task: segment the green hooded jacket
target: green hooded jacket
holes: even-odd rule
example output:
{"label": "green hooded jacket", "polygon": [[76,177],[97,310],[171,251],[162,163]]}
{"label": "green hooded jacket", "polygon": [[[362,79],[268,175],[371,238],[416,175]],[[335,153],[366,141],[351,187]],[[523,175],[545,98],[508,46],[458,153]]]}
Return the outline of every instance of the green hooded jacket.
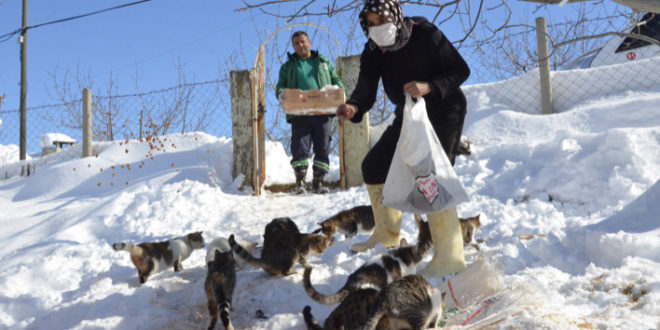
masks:
{"label": "green hooded jacket", "polygon": [[[330,62],[325,56],[319,55],[317,51],[312,51],[312,54],[310,58],[316,66],[317,70],[317,82],[320,88],[330,85],[336,85],[343,89],[344,87],[343,83],[338,76],[334,68]],[[276,86],[276,98],[283,92],[285,88],[293,89],[297,89],[299,88],[296,81],[296,72],[297,62],[301,59],[294,53],[288,53],[288,60],[280,67],[278,82]],[[287,115],[286,118],[288,123],[295,116]]]}

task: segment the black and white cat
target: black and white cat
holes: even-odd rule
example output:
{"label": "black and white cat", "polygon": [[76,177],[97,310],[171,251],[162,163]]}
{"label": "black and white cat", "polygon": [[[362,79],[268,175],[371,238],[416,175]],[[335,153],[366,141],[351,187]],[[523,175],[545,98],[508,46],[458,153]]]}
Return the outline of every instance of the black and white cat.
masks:
{"label": "black and white cat", "polygon": [[158,242],[147,242],[138,244],[126,243],[114,243],[112,246],[115,251],[126,251],[130,252],[131,260],[137,269],[140,283],[145,283],[149,276],[156,273],[171,267],[177,272],[183,269],[181,265],[182,261],[189,257],[193,250],[204,248],[204,240],[201,231],[192,233],[166,241]]}
{"label": "black and white cat", "polygon": [[320,303],[325,304],[336,304],[342,301],[352,292],[367,287],[371,287],[382,288],[393,281],[410,274],[415,274],[417,265],[421,262],[423,257],[432,248],[432,240],[428,223],[424,221],[419,215],[415,215],[415,221],[419,229],[417,245],[400,247],[389,251],[385,254],[378,255],[373,257],[350,275],[344,285],[340,290],[333,294],[326,295],[318,292],[312,285],[310,280],[312,268],[310,265],[305,266],[305,270],[303,276],[303,284],[306,292],[311,298]]}

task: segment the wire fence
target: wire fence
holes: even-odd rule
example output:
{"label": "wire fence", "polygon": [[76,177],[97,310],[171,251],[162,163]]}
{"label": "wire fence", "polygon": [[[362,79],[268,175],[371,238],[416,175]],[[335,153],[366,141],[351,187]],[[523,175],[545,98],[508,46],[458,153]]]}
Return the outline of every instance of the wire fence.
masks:
{"label": "wire fence", "polygon": [[[660,91],[660,56],[650,57],[650,58],[617,64],[584,69],[551,71],[552,107],[554,113],[565,112],[591,99],[628,92]],[[539,74],[539,69],[535,69],[525,74],[509,79],[493,83],[473,85],[462,88],[467,92],[475,94],[482,93],[497,103],[505,105],[516,111],[532,114],[542,114],[541,93]],[[660,54],[660,46],[648,46],[657,47]]]}
{"label": "wire fence", "polygon": [[[214,136],[232,137],[231,99],[229,95],[230,81],[224,79],[179,85],[172,87],[148,92],[120,95],[92,95],[93,140],[100,141],[134,139],[149,136],[201,131]],[[587,99],[628,91],[639,91],[660,88],[660,46],[650,44],[645,51],[649,58],[613,65],[607,65],[576,71],[555,70],[551,72],[552,90],[552,106],[554,112],[562,112],[570,109]],[[39,157],[44,146],[40,144],[40,137],[48,133],[60,133],[70,136],[73,140],[82,141],[82,102],[80,98],[69,102],[31,107],[27,107],[27,151],[30,157]],[[491,83],[467,85],[462,88],[469,93],[486,93],[488,97],[517,111],[535,114],[542,114],[539,69],[532,69],[521,75]],[[287,151],[290,145],[290,125],[286,123],[276,102],[267,97],[266,112],[266,134],[269,139],[281,142]],[[0,114],[2,125],[0,132],[0,146],[20,145],[20,111],[16,109],[4,110]],[[370,115],[375,115],[372,125],[382,122],[387,117],[376,115],[391,112],[374,110]],[[333,131],[333,152],[338,151],[336,125]],[[14,162],[19,159],[0,159],[0,163]],[[387,101],[383,103],[375,107],[386,107]]]}
{"label": "wire fence", "polygon": [[[228,80],[216,80],[205,82],[184,84],[169,88],[142,93],[123,95],[92,95],[92,106],[93,140],[100,141],[134,139],[148,136],[201,131],[217,136],[232,136],[231,105],[228,90]],[[40,155],[42,148],[46,146],[40,144],[40,139],[44,134],[53,133],[64,134],[77,141],[82,141],[82,99],[77,99],[69,102],[26,108],[26,148],[31,157]],[[0,133],[0,145],[19,145],[20,129],[20,111],[16,110],[2,111],[3,124]]]}

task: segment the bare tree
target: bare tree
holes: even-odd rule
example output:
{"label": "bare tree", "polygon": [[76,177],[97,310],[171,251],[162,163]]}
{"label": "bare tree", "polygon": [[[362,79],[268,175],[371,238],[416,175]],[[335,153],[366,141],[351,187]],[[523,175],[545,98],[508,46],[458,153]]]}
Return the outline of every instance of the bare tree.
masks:
{"label": "bare tree", "polygon": [[[467,43],[463,46],[468,49],[474,49],[478,57],[484,65],[482,71],[473,73],[481,76],[479,81],[498,80],[506,79],[529,71],[537,67],[539,59],[536,37],[536,27],[531,25],[523,25],[511,26],[500,31],[495,34],[484,24],[479,28],[487,30],[471,36],[471,43]],[[548,23],[549,27],[548,32],[552,50],[550,57],[550,66],[553,71],[558,69],[585,52],[595,47],[599,40],[584,37],[597,32],[593,25],[594,21],[589,19],[590,8],[583,4],[576,9],[576,16],[573,21],[553,22],[551,17]],[[494,37],[479,39],[479,36],[486,36],[490,34]],[[560,47],[569,43],[571,47]],[[534,21],[530,17],[529,21]]]}
{"label": "bare tree", "polygon": [[[630,8],[636,11],[645,12],[660,13],[660,0],[611,0],[611,1]],[[592,1],[594,0],[519,0],[522,1],[533,2],[547,4],[558,4],[562,5],[566,3]]]}
{"label": "bare tree", "polygon": [[[82,128],[81,93],[84,88],[93,89],[94,81],[89,70],[82,71],[78,63],[74,72],[66,68],[63,77],[59,75],[57,66],[50,75],[53,81],[53,87],[46,86],[46,91],[51,98],[60,101],[65,109],[64,113],[50,112],[45,113],[46,120],[58,122],[65,128],[78,129]],[[122,114],[120,106],[117,99],[119,87],[114,75],[111,71],[105,86],[96,92],[102,96],[94,96],[92,109],[93,122],[92,134],[95,140],[113,140],[117,137],[126,138],[130,129],[118,119]]]}
{"label": "bare tree", "polygon": [[[462,27],[463,33],[452,40],[456,48],[469,50],[461,53],[476,57],[474,61],[485,63],[486,72],[479,72],[475,74],[489,77],[479,77],[479,81],[499,80],[521,74],[537,66],[538,57],[536,53],[535,30],[534,24],[519,24],[512,21],[512,3],[521,1],[538,4],[532,10],[536,12],[548,6],[568,2],[560,0],[480,0],[476,1],[434,0],[400,0],[405,12],[406,8],[421,7],[432,22],[438,25],[448,23]],[[566,9],[572,14],[550,22],[548,33],[551,41],[551,66],[556,69],[591,48],[608,36],[621,35],[632,19],[632,12],[628,7],[617,6],[615,12],[608,12],[602,5],[605,0],[569,0],[583,4]],[[357,0],[318,2],[314,0],[296,1],[295,8],[288,0],[254,1],[243,0],[243,6],[236,11],[258,11],[284,20],[288,22],[309,17],[332,17],[336,20],[352,22],[365,1]],[[615,2],[629,2],[634,0],[618,0]],[[626,35],[643,39],[643,36]],[[660,2],[660,0],[645,0],[652,2]],[[491,56],[498,53],[505,56]]]}
{"label": "bare tree", "polygon": [[[179,58],[175,64],[178,73],[175,87],[149,92],[140,92],[140,75],[137,69],[134,79],[136,94],[119,95],[120,87],[115,76],[111,71],[104,87],[95,91],[93,98],[93,137],[97,140],[111,140],[163,135],[175,128],[182,133],[188,131],[203,130],[208,126],[210,114],[218,109],[222,103],[220,80],[200,84],[193,82],[188,82],[184,65]],[[85,88],[93,88],[94,81],[89,71],[82,71],[78,65],[74,71],[66,70],[62,76],[57,66],[51,75],[54,87],[46,87],[49,97],[60,101],[65,109],[64,113],[46,112],[47,120],[58,122],[64,127],[72,129],[80,129],[82,124],[81,111],[81,91]],[[191,110],[192,103],[198,106]],[[198,88],[202,84],[204,88]]]}
{"label": "bare tree", "polygon": [[[53,88],[46,86],[46,90],[50,98],[60,102],[64,105],[65,113],[58,117],[51,113],[46,114],[47,120],[58,122],[64,127],[74,129],[80,129],[82,126],[82,114],[80,110],[79,103],[81,99],[81,93],[84,88],[88,88],[92,89],[93,83],[90,70],[85,72],[81,71],[79,63],[78,62],[74,72],[67,68],[62,75],[60,75],[59,66],[56,66],[53,72],[49,73],[53,82]],[[94,138],[99,138],[104,139],[97,130],[93,130]]]}
{"label": "bare tree", "polygon": [[[93,114],[94,118],[93,122],[93,126],[99,126],[94,124],[97,122],[105,126],[101,133],[110,141],[115,140],[115,123],[120,121],[116,119],[120,113],[120,108],[118,102],[115,97],[118,93],[118,86],[116,81],[113,77],[112,71],[109,74],[109,78],[104,89],[103,97],[96,96],[96,101],[92,103],[94,109]],[[116,133],[120,134],[122,130],[118,129]]]}

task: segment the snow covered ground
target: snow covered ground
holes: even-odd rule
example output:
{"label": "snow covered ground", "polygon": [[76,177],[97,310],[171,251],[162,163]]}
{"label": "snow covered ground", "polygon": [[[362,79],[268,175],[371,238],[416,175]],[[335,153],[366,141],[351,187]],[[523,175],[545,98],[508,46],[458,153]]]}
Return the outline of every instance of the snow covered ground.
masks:
{"label": "snow covered ground", "polygon": [[[660,115],[660,89],[597,95],[563,112],[547,116],[528,114],[489,97],[488,88],[466,88],[469,108],[464,133],[472,142],[472,156],[458,158],[455,169],[471,200],[458,208],[460,217],[481,214],[481,252],[466,247],[466,258],[470,266],[479,258],[496,270],[502,285],[495,304],[466,324],[473,325],[484,315],[504,316],[494,327],[566,329],[590,328],[635,329],[660,328]],[[134,141],[97,143],[94,148],[95,157],[80,159],[80,144],[40,159],[32,176],[4,178],[6,173],[17,173],[17,146],[0,146],[0,265],[0,329],[201,329],[209,322],[203,285],[206,273],[205,250],[196,250],[183,264],[183,272],[164,271],[138,286],[137,274],[127,253],[113,251],[111,243],[158,241],[201,230],[207,242],[233,234],[243,240],[261,243],[265,225],[274,217],[291,217],[302,231],[314,231],[317,222],[350,207],[369,203],[365,186],[333,191],[329,195],[267,193],[257,197],[239,189],[240,181],[232,178],[232,144],[230,138],[193,133],[159,137],[166,151],[152,151],[147,144]],[[253,267],[241,265],[233,301],[233,324],[240,329],[305,329],[301,311],[306,304],[312,306],[312,312],[321,323],[334,307],[317,304],[304,293],[300,274],[276,279]],[[321,292],[333,292],[342,286],[347,276],[371,256],[384,251],[382,246],[363,254],[351,254],[348,246],[367,237],[362,235],[348,240],[339,238],[321,257],[311,257],[313,283]],[[295,181],[282,145],[268,142],[267,147],[267,184]],[[415,242],[416,230],[411,214],[404,214],[402,234],[410,242]],[[337,159],[332,159],[329,181],[339,179]],[[266,315],[265,319],[255,317],[258,309]],[[435,280],[430,281],[434,286],[447,285]]]}

